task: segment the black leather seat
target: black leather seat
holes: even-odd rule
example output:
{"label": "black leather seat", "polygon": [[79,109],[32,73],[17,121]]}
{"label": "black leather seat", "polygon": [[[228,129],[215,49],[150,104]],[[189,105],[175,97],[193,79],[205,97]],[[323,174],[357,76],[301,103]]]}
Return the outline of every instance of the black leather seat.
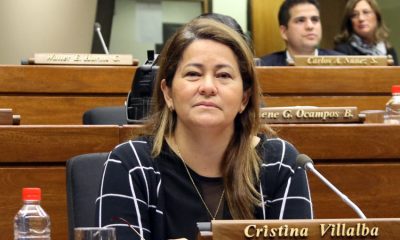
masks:
{"label": "black leather seat", "polygon": [[83,124],[88,125],[106,125],[110,124],[115,125],[122,125],[127,124],[126,110],[125,106],[113,106],[111,107],[99,107],[86,111],[83,115]]}
{"label": "black leather seat", "polygon": [[104,163],[106,162],[108,153],[90,153],[92,154],[87,154],[76,156],[68,160],[66,165],[67,177],[67,198],[68,220],[68,232],[70,240],[74,240],[74,227],[96,227],[95,216],[95,201],[98,196]]}

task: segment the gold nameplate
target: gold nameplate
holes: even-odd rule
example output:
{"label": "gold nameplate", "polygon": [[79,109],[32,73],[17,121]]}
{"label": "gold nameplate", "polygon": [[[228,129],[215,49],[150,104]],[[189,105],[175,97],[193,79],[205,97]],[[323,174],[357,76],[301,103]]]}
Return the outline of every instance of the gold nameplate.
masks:
{"label": "gold nameplate", "polygon": [[35,53],[34,58],[29,60],[29,64],[45,64],[68,65],[131,65],[137,65],[138,61],[131,56],[133,55],[125,54],[98,54],[64,53]]}
{"label": "gold nameplate", "polygon": [[270,124],[273,123],[336,123],[357,122],[361,121],[358,115],[357,107],[319,107],[299,106],[294,107],[268,107],[260,109],[260,114],[261,122]]}
{"label": "gold nameplate", "polygon": [[400,218],[371,218],[369,219],[318,219],[310,220],[306,219],[290,220],[213,220],[210,225],[210,229],[200,229],[198,240],[222,240],[251,239],[305,239],[310,240],[319,239],[374,239],[379,240],[394,239],[398,239],[400,235]]}
{"label": "gold nameplate", "polygon": [[394,64],[393,58],[389,55],[387,56],[294,56],[294,62],[289,63],[289,65],[300,66],[389,66]]}

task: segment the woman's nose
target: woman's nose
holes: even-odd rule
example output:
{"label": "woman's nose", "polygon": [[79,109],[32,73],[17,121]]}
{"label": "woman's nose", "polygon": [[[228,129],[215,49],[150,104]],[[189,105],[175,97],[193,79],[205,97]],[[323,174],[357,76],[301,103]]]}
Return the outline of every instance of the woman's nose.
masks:
{"label": "woman's nose", "polygon": [[217,93],[217,89],[215,80],[214,76],[209,75],[205,75],[200,84],[199,89],[200,94],[208,96],[212,96],[216,94]]}

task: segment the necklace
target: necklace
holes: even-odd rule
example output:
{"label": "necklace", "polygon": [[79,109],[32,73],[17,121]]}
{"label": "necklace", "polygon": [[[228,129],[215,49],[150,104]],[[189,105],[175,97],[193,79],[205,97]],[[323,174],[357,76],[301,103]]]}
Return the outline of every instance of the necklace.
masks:
{"label": "necklace", "polygon": [[215,220],[220,208],[222,201],[224,197],[225,189],[223,189],[219,202],[215,211],[214,216],[211,212],[204,200],[192,177],[190,172],[185,161],[182,156],[178,145],[174,137],[174,141],[177,148],[177,151],[178,155],[182,162],[185,168],[189,178],[199,197],[202,202],[208,213],[212,219],[213,220]]}

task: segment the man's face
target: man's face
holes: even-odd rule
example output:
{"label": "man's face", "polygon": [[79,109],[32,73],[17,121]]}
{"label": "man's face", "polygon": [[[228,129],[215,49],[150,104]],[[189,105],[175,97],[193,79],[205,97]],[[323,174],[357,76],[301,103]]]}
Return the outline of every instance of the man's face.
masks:
{"label": "man's face", "polygon": [[315,50],[319,44],[322,36],[322,31],[320,19],[320,15],[318,10],[313,4],[305,3],[294,5],[289,11],[290,17],[288,23],[288,27],[280,26],[280,30],[282,38],[286,41],[288,50],[293,54],[300,55],[305,55],[312,54]]}

